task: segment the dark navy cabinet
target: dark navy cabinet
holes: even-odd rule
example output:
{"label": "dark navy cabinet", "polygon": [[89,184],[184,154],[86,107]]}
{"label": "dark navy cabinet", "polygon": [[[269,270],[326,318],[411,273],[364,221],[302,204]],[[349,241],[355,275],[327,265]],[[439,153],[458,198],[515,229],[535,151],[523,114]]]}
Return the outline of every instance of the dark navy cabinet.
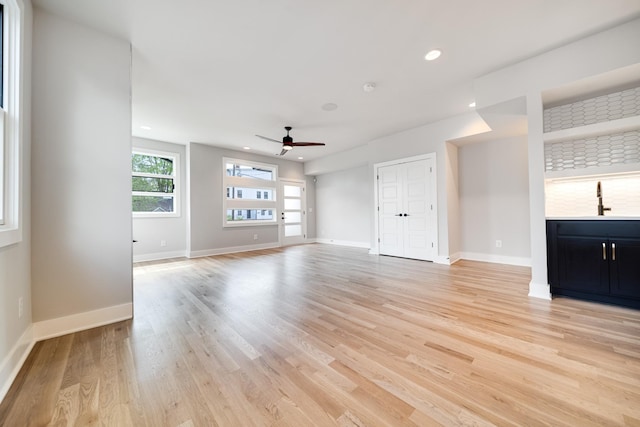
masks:
{"label": "dark navy cabinet", "polygon": [[630,220],[547,220],[548,276],[552,294],[567,296],[640,308],[640,221]]}

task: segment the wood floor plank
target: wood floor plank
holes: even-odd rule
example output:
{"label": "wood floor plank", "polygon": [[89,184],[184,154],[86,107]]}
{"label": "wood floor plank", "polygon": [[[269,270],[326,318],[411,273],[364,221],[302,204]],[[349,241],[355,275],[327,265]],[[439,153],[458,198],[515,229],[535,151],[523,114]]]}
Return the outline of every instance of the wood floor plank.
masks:
{"label": "wood floor plank", "polygon": [[368,255],[366,250],[313,244],[195,259],[180,258],[134,265],[134,319],[37,343],[0,407],[0,426],[182,426],[458,426],[632,426],[640,423],[640,311],[564,298],[547,301],[528,298],[529,268],[464,261],[448,266],[419,261]]}

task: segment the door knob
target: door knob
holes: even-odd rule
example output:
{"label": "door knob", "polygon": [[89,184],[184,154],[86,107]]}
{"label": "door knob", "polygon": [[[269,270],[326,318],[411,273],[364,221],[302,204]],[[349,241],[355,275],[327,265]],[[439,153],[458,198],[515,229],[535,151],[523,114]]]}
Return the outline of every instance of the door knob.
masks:
{"label": "door knob", "polygon": [[410,216],[406,213],[404,213],[403,216],[405,217]]}

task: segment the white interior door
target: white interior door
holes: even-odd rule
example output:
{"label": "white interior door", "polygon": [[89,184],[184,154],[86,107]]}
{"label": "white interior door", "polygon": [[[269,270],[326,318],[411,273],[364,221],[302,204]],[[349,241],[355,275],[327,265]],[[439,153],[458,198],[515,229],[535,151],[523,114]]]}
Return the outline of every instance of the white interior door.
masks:
{"label": "white interior door", "polygon": [[401,173],[401,169],[395,165],[379,168],[378,173],[379,233],[379,250],[381,254],[396,256],[404,256],[404,242],[403,219],[402,215],[403,209],[403,202],[402,197],[403,185]]}
{"label": "white interior door", "polygon": [[437,254],[437,248],[435,243],[437,223],[435,219],[434,202],[435,194],[432,194],[433,182],[434,159],[431,158],[378,167],[377,171],[378,193],[378,212],[379,254],[427,260],[434,260]]}
{"label": "white interior door", "polygon": [[282,246],[304,243],[306,239],[306,190],[304,181],[280,180],[280,198],[281,202],[280,207],[280,241]]}

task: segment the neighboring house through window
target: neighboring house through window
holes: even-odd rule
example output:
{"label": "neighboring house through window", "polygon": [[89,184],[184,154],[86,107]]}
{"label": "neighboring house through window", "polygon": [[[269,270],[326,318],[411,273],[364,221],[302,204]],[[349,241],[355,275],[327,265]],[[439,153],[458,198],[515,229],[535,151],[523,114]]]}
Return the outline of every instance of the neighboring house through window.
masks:
{"label": "neighboring house through window", "polygon": [[228,158],[223,158],[223,184],[226,190],[222,193],[227,195],[223,201],[223,210],[224,226],[251,225],[257,225],[276,222],[276,209],[275,196],[277,184],[277,166]]}
{"label": "neighboring house through window", "polygon": [[166,216],[179,216],[178,191],[178,181],[179,155],[175,153],[168,153],[146,150],[140,150],[134,149],[132,155],[132,212],[136,217],[145,216],[149,217]]}

